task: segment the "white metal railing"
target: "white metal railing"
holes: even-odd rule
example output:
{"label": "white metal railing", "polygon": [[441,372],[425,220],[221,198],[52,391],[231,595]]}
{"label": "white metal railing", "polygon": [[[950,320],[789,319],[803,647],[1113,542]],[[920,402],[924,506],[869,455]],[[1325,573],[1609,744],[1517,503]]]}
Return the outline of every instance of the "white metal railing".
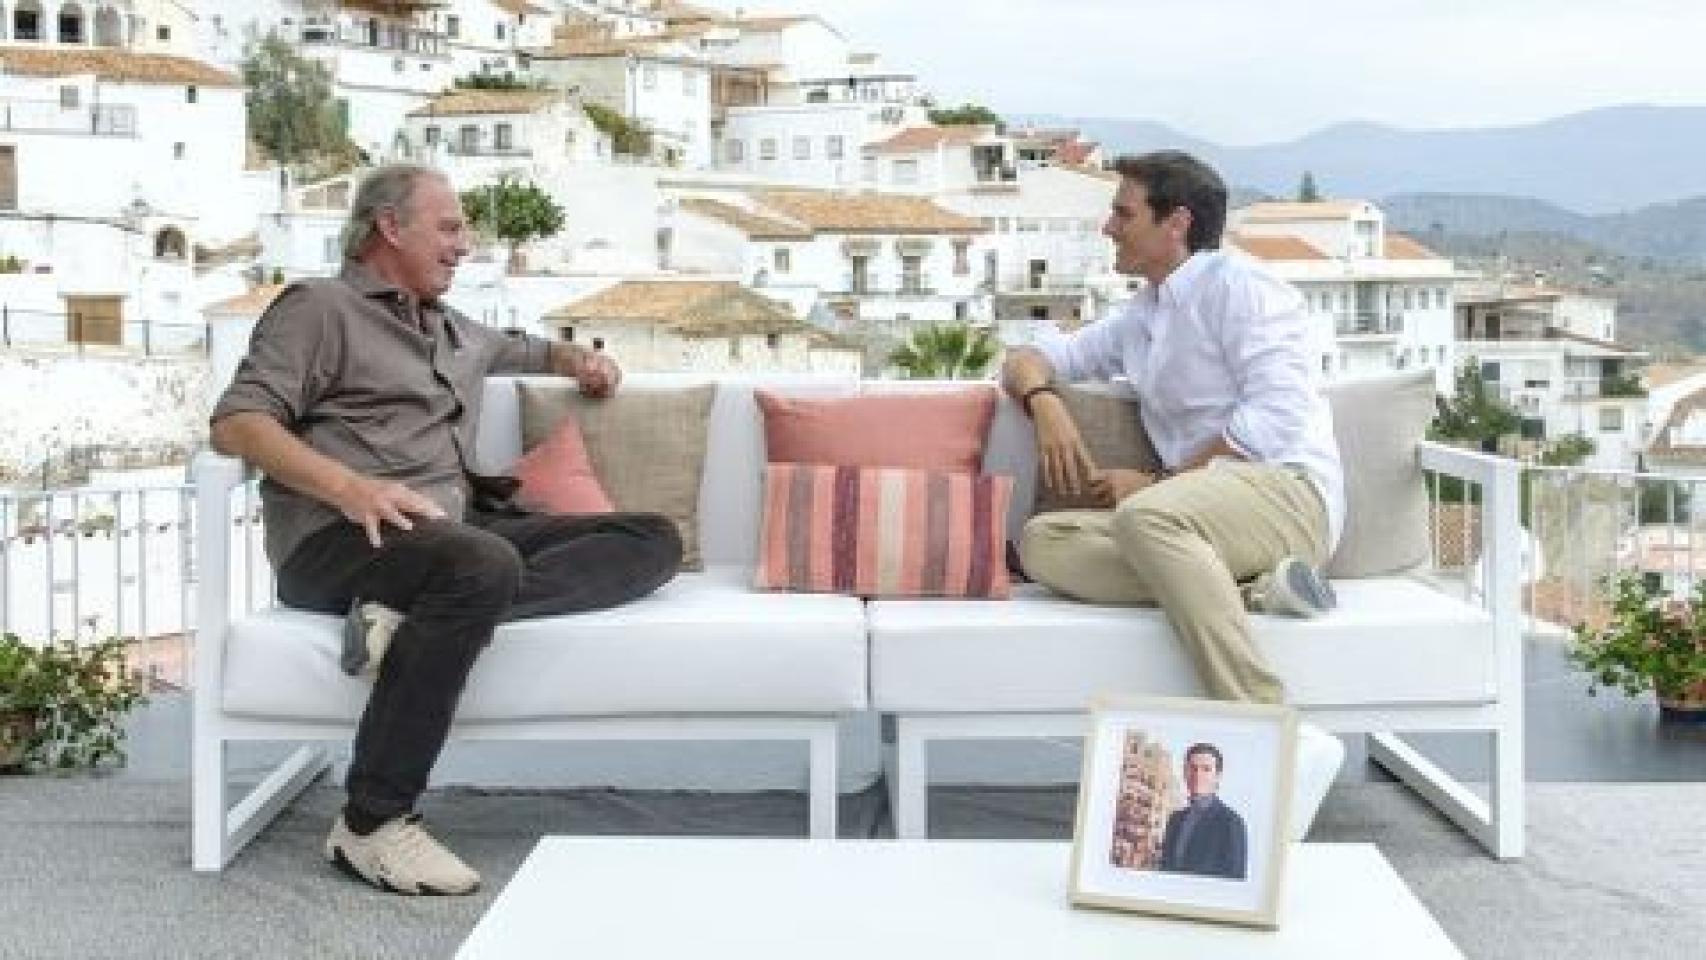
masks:
{"label": "white metal railing", "polygon": [[[187,484],[95,488],[0,493],[0,630],[37,643],[53,639],[89,640],[117,635],[133,643],[137,667],[166,683],[182,685],[187,678],[188,654],[195,621],[194,489]],[[231,560],[234,607],[249,610],[272,603],[271,572],[262,551],[258,495],[253,484],[245,484],[232,497],[231,521],[239,533]]]}

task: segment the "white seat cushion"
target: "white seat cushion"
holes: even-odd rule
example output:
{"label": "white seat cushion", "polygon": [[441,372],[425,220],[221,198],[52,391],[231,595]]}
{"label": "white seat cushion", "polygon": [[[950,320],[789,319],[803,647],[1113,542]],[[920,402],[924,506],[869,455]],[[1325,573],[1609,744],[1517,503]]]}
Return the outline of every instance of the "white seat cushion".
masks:
{"label": "white seat cushion", "polygon": [[[1077,711],[1100,693],[1184,696],[1203,695],[1196,670],[1157,608],[1095,606],[1061,598],[1033,583],[1017,588],[1013,600],[886,600],[870,602],[872,704],[876,710],[900,712]],[[1412,580],[1395,577],[1334,581],[1341,607],[1316,621],[1253,616],[1257,642],[1286,684],[1290,703],[1314,707],[1448,702],[1485,703],[1495,699],[1494,628],[1488,613]]]}
{"label": "white seat cushion", "polygon": [[[684,574],[652,596],[613,610],[505,624],[476,664],[457,715],[460,721],[650,714],[830,714],[862,710],[867,706],[866,631],[861,601],[841,596],[764,594],[750,590],[751,570],[745,567],[715,567],[703,573]],[[338,670],[341,618],[275,608],[245,618],[232,627],[227,640],[223,706],[229,715],[275,719],[353,721],[361,714],[369,687]]]}

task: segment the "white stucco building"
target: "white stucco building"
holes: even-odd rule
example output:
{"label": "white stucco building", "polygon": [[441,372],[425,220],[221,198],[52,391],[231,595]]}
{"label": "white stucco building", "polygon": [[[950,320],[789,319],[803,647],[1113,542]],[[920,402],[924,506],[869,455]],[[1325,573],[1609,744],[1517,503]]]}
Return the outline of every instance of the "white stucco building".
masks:
{"label": "white stucco building", "polygon": [[515,174],[529,180],[554,180],[566,167],[611,163],[610,140],[590,122],[579,102],[556,90],[456,90],[436,96],[407,115],[404,131],[406,157],[444,169],[456,184],[489,182],[501,174]]}
{"label": "white stucco building", "polygon": [[1326,201],[1313,203],[1270,202],[1256,204],[1231,212],[1227,242],[1268,265],[1272,271],[1298,288],[1317,333],[1316,350],[1324,378],[1334,379],[1416,368],[1434,369],[1440,392],[1451,392],[1457,360],[1453,320],[1453,289],[1458,275],[1453,263],[1403,236],[1386,232],[1383,211],[1365,201]]}
{"label": "white stucco building", "polygon": [[528,58],[533,75],[590,103],[602,106],[644,126],[653,136],[653,156],[665,165],[699,169],[710,167],[714,153],[712,133],[712,67],[690,40],[673,37],[616,37],[580,35],[559,39],[552,47],[529,52]]}

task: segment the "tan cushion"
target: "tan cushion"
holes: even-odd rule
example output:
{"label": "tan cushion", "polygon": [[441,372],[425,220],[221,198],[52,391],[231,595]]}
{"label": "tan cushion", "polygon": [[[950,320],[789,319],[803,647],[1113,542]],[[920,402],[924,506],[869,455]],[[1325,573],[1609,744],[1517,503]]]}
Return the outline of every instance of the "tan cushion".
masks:
{"label": "tan cushion", "polygon": [[690,570],[702,569],[698,531],[698,504],[707,446],[707,418],[717,389],[713,383],[682,388],[625,387],[609,400],[586,400],[571,386],[555,386],[518,381],[523,448],[528,449],[545,440],[562,416],[573,415],[580,427],[587,451],[602,487],[620,510],[658,513],[670,518],[679,528],[683,543],[683,567]]}
{"label": "tan cushion", "polygon": [[[1138,413],[1138,402],[1123,385],[1102,383],[1082,383],[1060,386],[1058,392],[1085,441],[1094,462],[1098,468],[1125,468],[1153,471],[1159,468],[1159,459],[1145,431]],[[1037,481],[1036,512],[1097,507],[1087,494],[1071,495],[1048,488],[1039,463]]]}
{"label": "tan cushion", "polygon": [[1332,383],[1325,390],[1331,406],[1345,479],[1346,517],[1339,544],[1328,569],[1330,576],[1347,578],[1382,575],[1415,568],[1429,560],[1428,505],[1424,478],[1416,451],[1434,414],[1436,388],[1433,370],[1424,370]]}

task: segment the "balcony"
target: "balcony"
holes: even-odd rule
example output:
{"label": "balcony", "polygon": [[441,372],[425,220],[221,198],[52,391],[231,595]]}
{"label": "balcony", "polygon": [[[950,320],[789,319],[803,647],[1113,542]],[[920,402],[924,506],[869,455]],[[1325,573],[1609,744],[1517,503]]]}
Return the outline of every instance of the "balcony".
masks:
{"label": "balcony", "polygon": [[115,137],[134,137],[138,135],[136,107],[130,105],[114,104],[94,104],[78,107],[64,107],[60,101],[0,98],[0,132],[52,133]]}
{"label": "balcony", "polygon": [[1403,314],[1398,312],[1374,311],[1354,311],[1335,314],[1335,334],[1340,337],[1369,340],[1378,339],[1395,339],[1402,333],[1404,324]]}

